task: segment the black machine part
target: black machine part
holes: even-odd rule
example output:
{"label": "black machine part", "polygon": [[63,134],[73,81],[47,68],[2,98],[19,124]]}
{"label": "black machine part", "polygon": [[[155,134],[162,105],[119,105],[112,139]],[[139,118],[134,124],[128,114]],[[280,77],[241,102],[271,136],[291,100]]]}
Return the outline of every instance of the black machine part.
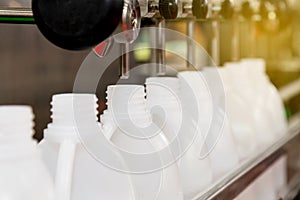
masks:
{"label": "black machine part", "polygon": [[119,24],[122,17],[123,6],[124,4],[123,0],[32,0],[32,8],[35,21],[39,29],[48,40],[54,44],[64,49],[73,50],[80,50],[90,48],[98,44],[110,36]]}

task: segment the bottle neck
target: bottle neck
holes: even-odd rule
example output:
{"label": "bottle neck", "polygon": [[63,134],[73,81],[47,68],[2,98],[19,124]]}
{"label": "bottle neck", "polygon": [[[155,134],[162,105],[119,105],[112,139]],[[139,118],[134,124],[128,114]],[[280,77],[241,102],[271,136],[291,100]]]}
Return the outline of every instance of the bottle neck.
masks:
{"label": "bottle neck", "polygon": [[0,106],[0,135],[4,137],[10,137],[16,135],[21,137],[24,136],[32,137],[34,133],[33,129],[34,125],[33,119],[34,117],[31,107],[27,106]]}
{"label": "bottle neck", "polygon": [[247,68],[239,63],[230,63],[226,65],[224,70],[225,70],[227,75],[227,79],[229,80],[231,88],[233,88],[233,90],[248,90],[252,88],[253,86],[253,85],[250,80],[251,78],[251,77]]}
{"label": "bottle neck", "polygon": [[57,95],[54,95],[51,103],[52,107],[51,111],[53,112],[51,116],[52,120],[52,124],[56,125],[67,126],[76,126],[78,123],[93,122],[97,121],[97,97],[93,94],[61,94]]}
{"label": "bottle neck", "polygon": [[28,155],[32,155],[35,151],[35,141],[31,138],[34,133],[33,128],[34,125],[33,120],[34,116],[31,107],[27,106],[0,106],[0,158],[2,159],[6,158],[9,159],[17,157],[20,157]]}
{"label": "bottle neck", "polygon": [[150,105],[159,105],[163,106],[167,108],[169,107],[173,107],[173,108],[179,105],[181,105],[181,102],[179,96],[180,85],[179,84],[179,79],[174,77],[154,77],[146,79],[147,104]]}
{"label": "bottle neck", "polygon": [[108,118],[115,122],[121,123],[125,123],[129,120],[136,124],[147,124],[151,123],[151,117],[148,109],[146,105],[144,87],[140,85],[113,85],[108,87],[107,92],[107,108]]}
{"label": "bottle neck", "polygon": [[262,59],[243,59],[241,63],[241,64],[248,72],[248,74],[252,82],[257,85],[258,84],[264,84],[269,82],[269,79],[266,73],[266,64],[264,60]]}
{"label": "bottle neck", "polygon": [[81,132],[85,131],[90,130],[98,125],[97,122],[98,121],[97,116],[98,113],[97,108],[97,97],[93,94],[57,94],[59,95],[54,95],[51,103],[52,107],[52,116],[51,114],[52,122],[48,126],[44,133],[45,133],[45,138],[60,140],[64,138],[71,138],[76,139],[78,136],[78,131],[80,131],[79,134],[87,134]]}

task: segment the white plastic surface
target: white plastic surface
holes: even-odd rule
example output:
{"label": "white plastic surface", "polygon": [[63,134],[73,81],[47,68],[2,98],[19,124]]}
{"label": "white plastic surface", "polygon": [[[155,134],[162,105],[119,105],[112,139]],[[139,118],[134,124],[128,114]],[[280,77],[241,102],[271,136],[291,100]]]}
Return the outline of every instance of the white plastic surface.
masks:
{"label": "white plastic surface", "polygon": [[[237,93],[233,89],[233,83],[231,80],[231,75],[228,71],[226,67],[224,68],[219,68],[219,72],[223,81],[224,88],[225,94],[225,103],[226,113],[230,122],[231,127],[234,138],[236,142],[237,147],[237,151],[240,159],[244,160],[255,154],[256,149],[259,142],[256,137],[255,126],[254,114],[249,109],[247,102]],[[238,65],[238,63],[228,63],[224,66],[234,65]]]}
{"label": "white plastic surface", "polygon": [[[183,103],[187,112],[193,118],[198,122],[199,129],[202,135],[205,139],[205,146],[207,146],[208,154],[211,161],[211,165],[214,178],[217,179],[225,175],[232,170],[237,167],[239,161],[238,156],[232,134],[230,125],[229,125],[227,117],[225,113],[224,108],[219,107],[219,105],[213,105],[211,93],[211,88],[207,85],[204,74],[201,72],[181,72],[177,75],[181,81],[181,94]],[[195,98],[197,102],[196,106],[190,103],[192,98]],[[213,112],[219,117],[223,118],[213,118]],[[221,128],[218,130],[215,128]]]}
{"label": "white plastic surface", "polygon": [[0,106],[0,199],[11,200],[54,200],[54,192],[52,180],[44,164],[36,147],[36,142],[31,138],[33,133],[33,116],[32,109],[28,106]]}
{"label": "white plastic surface", "polygon": [[256,97],[264,101],[265,105],[269,112],[271,117],[274,128],[274,134],[279,138],[284,134],[287,129],[287,120],[285,114],[285,110],[283,102],[280,96],[278,91],[275,87],[270,81],[266,73],[266,65],[264,60],[260,59],[244,59],[241,64],[248,70],[250,80],[256,92]]}
{"label": "white plastic surface", "polygon": [[[107,136],[117,148],[124,152],[135,155],[143,155],[140,160],[128,160],[124,158],[128,165],[130,171],[136,174],[131,174],[131,177],[136,194],[136,198],[140,200],[150,200],[154,199],[163,200],[167,199],[178,200],[182,200],[183,198],[182,190],[179,178],[179,172],[176,163],[172,163],[166,167],[164,164],[164,157],[161,157],[161,151],[166,149],[167,157],[175,160],[172,154],[168,149],[169,142],[164,134],[153,122],[149,111],[146,105],[144,87],[137,85],[115,85],[113,86],[109,86],[107,91],[108,107],[101,119],[104,126],[104,130],[111,129],[108,127],[116,127],[112,134]],[[149,154],[155,155],[150,159],[146,159]]]}
{"label": "white plastic surface", "polygon": [[[186,120],[188,116],[184,114],[181,100],[179,96],[180,88],[180,82],[178,78],[166,77],[159,77],[155,78],[150,78],[146,79],[147,104],[151,112],[153,119],[156,124],[160,124],[169,141],[178,142],[179,158],[177,162],[180,173],[180,179],[182,183],[185,199],[190,199],[202,191],[212,183],[212,173],[209,158],[201,159],[199,153],[203,145],[203,138],[198,132],[197,136],[190,127],[194,125]],[[185,146],[187,140],[189,146]],[[193,135],[196,138],[193,140]],[[189,137],[192,140],[188,141]]]}
{"label": "white plastic surface", "polygon": [[[44,132],[45,137],[38,146],[42,151],[43,158],[56,183],[56,199],[63,200],[78,200],[87,199],[91,200],[106,199],[117,200],[121,199],[128,200],[136,199],[133,190],[129,175],[119,172],[104,165],[95,159],[87,150],[82,142],[78,137],[78,126],[84,126],[86,131],[79,134],[88,134],[92,131],[95,131],[94,126],[101,126],[97,121],[97,114],[96,105],[97,100],[96,96],[92,94],[61,94],[53,97],[52,103],[53,109],[52,122]],[[103,134],[101,131],[99,134]]]}
{"label": "white plastic surface", "polygon": [[273,143],[277,138],[274,133],[275,131],[273,122],[271,114],[267,108],[265,99],[261,98],[254,87],[249,76],[247,68],[242,66],[242,65],[238,63],[236,64],[226,65],[225,69],[229,75],[231,82],[232,91],[242,99],[247,106],[248,111],[253,117],[256,136],[256,140],[258,144],[260,149],[264,149]]}

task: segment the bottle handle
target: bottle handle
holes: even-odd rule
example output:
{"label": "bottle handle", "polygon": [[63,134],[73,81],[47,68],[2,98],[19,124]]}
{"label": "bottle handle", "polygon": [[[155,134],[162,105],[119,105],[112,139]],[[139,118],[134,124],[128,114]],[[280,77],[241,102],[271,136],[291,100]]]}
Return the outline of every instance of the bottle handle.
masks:
{"label": "bottle handle", "polygon": [[70,140],[66,140],[61,143],[59,151],[56,171],[55,182],[55,190],[56,200],[70,200],[71,198],[71,192],[74,166],[74,162],[76,150],[77,143],[74,141]]}

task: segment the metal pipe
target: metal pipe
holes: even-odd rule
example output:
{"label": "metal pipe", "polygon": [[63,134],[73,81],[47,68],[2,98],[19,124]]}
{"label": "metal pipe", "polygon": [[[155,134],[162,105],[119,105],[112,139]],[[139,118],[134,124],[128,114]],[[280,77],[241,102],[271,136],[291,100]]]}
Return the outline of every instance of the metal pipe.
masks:
{"label": "metal pipe", "polygon": [[220,63],[220,23],[218,19],[213,19],[212,22],[212,29],[213,33],[212,44],[212,49],[211,47],[212,53],[212,57],[214,61],[214,63],[218,66]]}
{"label": "metal pipe", "polygon": [[233,27],[232,44],[232,61],[238,61],[240,57],[240,46],[239,41],[240,37],[239,28],[239,15],[236,11],[233,18]]}
{"label": "metal pipe", "polygon": [[35,22],[31,9],[27,8],[0,8],[0,22],[3,23],[11,23],[28,24],[34,24]]}
{"label": "metal pipe", "polygon": [[256,22],[255,20],[251,20],[250,23],[250,27],[249,25],[250,31],[250,45],[249,56],[251,57],[255,57],[256,55],[256,32],[257,28],[256,26]]}
{"label": "metal pipe", "polygon": [[157,45],[156,54],[157,71],[157,75],[161,75],[162,76],[166,74],[165,59],[165,30],[164,32],[165,24],[165,20],[160,20],[162,21],[158,22],[158,28],[156,32],[157,33],[156,38]]}
{"label": "metal pipe", "polygon": [[121,43],[122,58],[121,59],[121,74],[120,79],[127,79],[129,78],[130,64],[130,54],[129,50],[130,50],[129,46],[130,44],[126,42],[127,43]]}
{"label": "metal pipe", "polygon": [[195,63],[194,49],[193,40],[194,36],[195,22],[193,19],[189,19],[187,23],[187,37],[188,35],[187,42],[187,68],[192,69],[190,68],[194,68],[193,67],[192,63]]}

